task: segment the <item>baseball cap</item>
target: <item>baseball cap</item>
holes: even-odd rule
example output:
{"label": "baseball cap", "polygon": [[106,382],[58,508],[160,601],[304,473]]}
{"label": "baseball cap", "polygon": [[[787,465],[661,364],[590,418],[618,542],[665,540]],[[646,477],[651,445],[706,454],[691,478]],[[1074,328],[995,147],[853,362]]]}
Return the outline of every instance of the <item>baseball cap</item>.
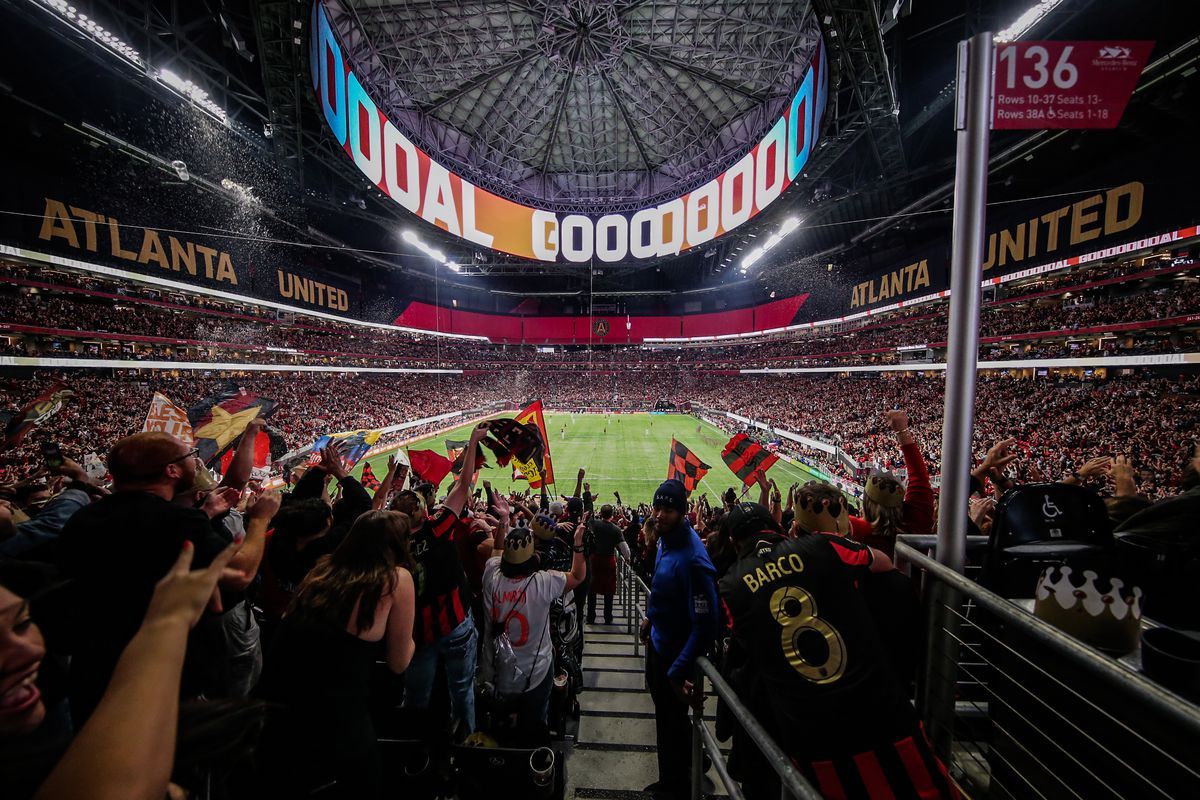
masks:
{"label": "baseball cap", "polygon": [[726,515],[723,521],[724,529],[732,539],[737,540],[765,531],[776,533],[783,533],[767,508],[758,503],[742,502],[732,508]]}

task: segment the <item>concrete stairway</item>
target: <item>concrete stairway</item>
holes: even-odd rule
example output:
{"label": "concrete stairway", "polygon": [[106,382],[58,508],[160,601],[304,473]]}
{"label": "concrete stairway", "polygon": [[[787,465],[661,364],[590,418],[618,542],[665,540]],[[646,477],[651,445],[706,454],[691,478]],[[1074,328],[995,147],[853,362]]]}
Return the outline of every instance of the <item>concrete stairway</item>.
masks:
{"label": "concrete stairway", "polygon": [[[613,625],[589,624],[585,626],[585,650],[583,662],[586,691],[580,695],[581,717],[577,741],[568,761],[567,800],[649,800],[650,795],[640,790],[657,779],[654,708],[644,681],[644,653],[635,656],[633,635],[628,631],[628,614],[617,600]],[[705,716],[711,719],[715,715],[716,699],[710,696],[706,699]],[[714,772],[708,774],[722,797],[724,790]]]}

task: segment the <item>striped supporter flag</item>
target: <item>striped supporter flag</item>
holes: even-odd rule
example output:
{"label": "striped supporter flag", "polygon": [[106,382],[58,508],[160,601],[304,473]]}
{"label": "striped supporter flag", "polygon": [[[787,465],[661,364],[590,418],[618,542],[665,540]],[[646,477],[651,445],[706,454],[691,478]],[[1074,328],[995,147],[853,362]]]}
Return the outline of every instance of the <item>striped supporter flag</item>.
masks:
{"label": "striped supporter flag", "polygon": [[722,458],[728,467],[748,486],[755,484],[757,472],[766,472],[780,457],[769,451],[744,433],[738,433],[728,441],[722,453]]}

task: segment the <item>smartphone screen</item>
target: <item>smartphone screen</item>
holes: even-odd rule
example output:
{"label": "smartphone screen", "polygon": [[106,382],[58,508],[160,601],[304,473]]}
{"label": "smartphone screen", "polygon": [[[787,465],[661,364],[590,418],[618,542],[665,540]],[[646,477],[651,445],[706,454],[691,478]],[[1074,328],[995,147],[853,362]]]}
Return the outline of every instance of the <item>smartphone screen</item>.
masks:
{"label": "smartphone screen", "polygon": [[45,464],[48,469],[53,470],[60,468],[64,462],[64,457],[57,442],[43,441],[41,444],[42,453]]}

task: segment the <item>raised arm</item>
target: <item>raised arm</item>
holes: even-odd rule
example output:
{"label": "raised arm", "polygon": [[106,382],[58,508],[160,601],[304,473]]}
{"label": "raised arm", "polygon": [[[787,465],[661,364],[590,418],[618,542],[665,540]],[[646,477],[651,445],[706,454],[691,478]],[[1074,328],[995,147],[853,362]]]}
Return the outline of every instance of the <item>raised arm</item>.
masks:
{"label": "raised arm", "polygon": [[399,486],[402,487],[409,467],[402,463],[394,453],[389,458],[387,474],[376,491],[372,504],[373,510],[380,510],[384,508],[397,478],[399,478]]}
{"label": "raised arm", "polygon": [[189,631],[199,619],[222,576],[231,577],[227,565],[236,549],[232,546],[217,556],[207,568],[190,571],[194,547],[188,541],[169,573],[157,585],[142,625],[121,655],[108,686],[97,707],[36,794],[36,800],[72,800],[83,797],[98,800],[161,800],[165,797],[174,760],[178,718],[180,680]]}
{"label": "raised arm", "polygon": [[220,486],[234,487],[240,491],[244,490],[249,481],[253,465],[254,452],[257,436],[265,426],[265,420],[261,417],[256,417],[249,422],[240,439],[228,469],[222,479]]}
{"label": "raised arm", "polygon": [[584,554],[584,539],[590,519],[590,514],[584,513],[580,523],[575,526],[572,566],[571,571],[568,575],[564,593],[572,590],[581,584],[587,576],[587,566]]}
{"label": "raised arm", "polygon": [[759,504],[765,507],[769,507],[770,503],[770,494],[771,488],[765,471],[760,471],[756,473],[756,478],[760,491]]}
{"label": "raised arm", "polygon": [[447,497],[444,505],[457,516],[461,517],[469,499],[470,493],[470,486],[474,476],[477,451],[479,443],[486,435],[488,428],[487,421],[479,423],[473,430],[465,452],[463,465],[459,476]]}

